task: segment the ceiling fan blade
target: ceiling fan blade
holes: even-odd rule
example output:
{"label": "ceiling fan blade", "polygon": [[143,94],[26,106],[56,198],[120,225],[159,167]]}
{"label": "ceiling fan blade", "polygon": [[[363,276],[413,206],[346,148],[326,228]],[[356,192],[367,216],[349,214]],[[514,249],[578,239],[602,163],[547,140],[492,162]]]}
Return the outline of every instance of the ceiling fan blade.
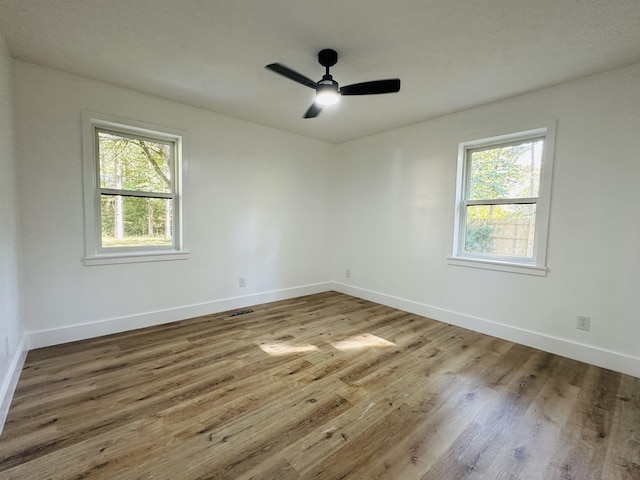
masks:
{"label": "ceiling fan blade", "polygon": [[313,103],[306,112],[304,116],[304,118],[313,118],[319,115],[319,114],[322,110],[320,106],[315,103]]}
{"label": "ceiling fan blade", "polygon": [[400,79],[388,79],[382,80],[372,81],[348,85],[340,88],[340,95],[360,95],[381,94],[398,92],[400,89]]}
{"label": "ceiling fan blade", "polygon": [[318,89],[318,84],[312,80],[305,76],[281,64],[277,63],[273,63],[265,66],[265,68],[269,69],[294,81],[301,84],[314,89]]}

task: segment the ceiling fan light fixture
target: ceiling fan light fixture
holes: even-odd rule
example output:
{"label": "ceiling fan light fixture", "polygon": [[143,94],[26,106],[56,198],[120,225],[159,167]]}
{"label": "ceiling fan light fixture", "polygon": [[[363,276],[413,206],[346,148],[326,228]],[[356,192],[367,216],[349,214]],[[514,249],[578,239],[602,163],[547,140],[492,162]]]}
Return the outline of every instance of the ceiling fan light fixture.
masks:
{"label": "ceiling fan light fixture", "polygon": [[320,105],[325,106],[334,105],[338,103],[340,99],[340,97],[337,84],[333,83],[329,84],[319,84],[316,93],[316,98],[315,102]]}

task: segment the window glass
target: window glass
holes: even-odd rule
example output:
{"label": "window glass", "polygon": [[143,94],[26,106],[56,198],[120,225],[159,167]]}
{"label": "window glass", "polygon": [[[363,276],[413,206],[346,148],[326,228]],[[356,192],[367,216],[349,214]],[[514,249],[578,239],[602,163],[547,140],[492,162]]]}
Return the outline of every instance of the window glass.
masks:
{"label": "window glass", "polygon": [[150,249],[173,246],[173,205],[174,201],[172,172],[174,144],[171,142],[102,129],[96,129],[98,163],[100,184],[100,245],[103,250],[146,247]]}
{"label": "window glass", "polygon": [[172,144],[105,131],[98,130],[98,140],[100,175],[100,187],[106,188],[170,193],[172,186],[172,180],[171,169],[173,153]]}
{"label": "window glass", "polygon": [[173,241],[173,226],[172,203],[170,199],[143,197],[135,197],[116,195],[103,195],[101,197],[101,243],[103,248],[171,246]]}
{"label": "window glass", "polygon": [[533,257],[533,252],[535,234],[536,204],[505,204],[503,205],[476,205],[467,207],[467,220],[464,247],[464,252],[528,258]]}
{"label": "window glass", "polygon": [[543,143],[543,138],[520,143],[490,147],[469,151],[469,187],[468,198],[473,200],[515,198],[522,197],[538,197]]}

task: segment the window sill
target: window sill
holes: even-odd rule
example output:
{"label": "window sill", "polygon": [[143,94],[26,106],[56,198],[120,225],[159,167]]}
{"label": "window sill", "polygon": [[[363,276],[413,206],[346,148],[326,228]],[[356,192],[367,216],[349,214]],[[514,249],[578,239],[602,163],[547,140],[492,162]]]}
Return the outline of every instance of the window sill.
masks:
{"label": "window sill", "polygon": [[117,264],[138,263],[165,261],[184,260],[188,259],[189,251],[172,251],[162,252],[158,251],[156,252],[133,252],[125,253],[103,254],[92,256],[83,257],[83,264],[86,266],[91,266]]}
{"label": "window sill", "polygon": [[519,264],[515,263],[481,259],[456,257],[447,257],[447,261],[449,265],[498,271],[537,276],[547,276],[548,270],[547,268],[534,265]]}

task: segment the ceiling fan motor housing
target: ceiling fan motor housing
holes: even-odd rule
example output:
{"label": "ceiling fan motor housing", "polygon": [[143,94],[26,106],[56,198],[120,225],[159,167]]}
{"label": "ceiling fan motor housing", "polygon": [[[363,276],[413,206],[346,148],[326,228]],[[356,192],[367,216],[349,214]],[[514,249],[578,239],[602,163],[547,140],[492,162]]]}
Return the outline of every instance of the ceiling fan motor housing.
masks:
{"label": "ceiling fan motor housing", "polygon": [[328,68],[334,66],[337,62],[338,58],[338,54],[335,50],[331,49],[322,49],[318,54],[318,62],[323,66]]}

